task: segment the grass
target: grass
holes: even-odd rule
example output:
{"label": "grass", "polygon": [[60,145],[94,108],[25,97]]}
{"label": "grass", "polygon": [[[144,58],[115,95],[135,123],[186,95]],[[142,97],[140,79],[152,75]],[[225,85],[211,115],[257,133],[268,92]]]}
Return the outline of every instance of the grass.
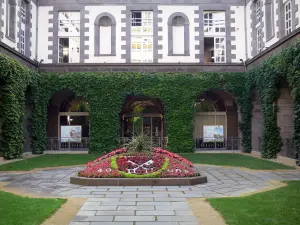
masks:
{"label": "grass", "polygon": [[255,158],[251,156],[248,156],[239,154],[211,153],[200,153],[196,154],[190,153],[183,153],[179,155],[181,155],[189,160],[194,163],[203,164],[219,165],[224,166],[230,166],[243,167],[256,170],[264,170],[287,169],[296,169],[293,167],[282,164],[261,159]]}
{"label": "grass", "polygon": [[[183,153],[182,156],[185,157],[194,163],[230,166],[245,167],[251,169],[269,170],[280,169],[294,169],[294,167],[287,166],[285,165],[248,156],[237,154],[226,154],[202,153],[204,154]],[[52,167],[65,166],[78,165],[85,164],[101,156],[99,153],[98,155],[92,154],[50,154],[48,155],[44,155],[3,165],[0,166],[0,171],[27,171],[39,168]]]}
{"label": "grass", "polygon": [[300,224],[300,181],[289,181],[288,186],[279,189],[257,194],[251,196],[235,198],[228,198],[208,199],[211,205],[222,214],[228,225],[283,225]]}
{"label": "grass", "polygon": [[36,168],[41,168],[52,167],[65,166],[78,165],[85,164],[101,156],[99,153],[99,155],[91,154],[51,154],[47,155],[43,155],[27,159],[6,164],[0,166],[0,171],[27,171],[32,170]]}
{"label": "grass", "polygon": [[0,224],[7,225],[39,225],[46,219],[56,212],[59,207],[67,201],[64,199],[51,199],[33,198],[23,197],[12,194],[6,192],[0,191]]}

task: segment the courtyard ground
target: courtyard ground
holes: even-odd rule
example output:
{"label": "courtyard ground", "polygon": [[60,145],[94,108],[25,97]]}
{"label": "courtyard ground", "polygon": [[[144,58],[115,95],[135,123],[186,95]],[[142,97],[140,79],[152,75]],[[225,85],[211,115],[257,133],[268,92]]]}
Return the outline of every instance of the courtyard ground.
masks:
{"label": "courtyard ground", "polygon": [[[262,170],[289,169],[294,169],[294,167],[287,166],[282,164],[255,158],[251,156],[242,155],[237,153],[233,154],[229,154],[201,153],[183,153],[182,156],[188,159],[195,164],[204,164],[226,166],[244,167],[249,169]],[[28,171],[40,168],[55,167],[64,166],[83,165],[101,156],[101,154],[50,154],[48,155],[43,155],[7,164],[1,165],[0,167],[0,171]]]}
{"label": "courtyard ground", "polygon": [[[0,172],[0,181],[7,183],[4,188],[7,192],[12,189],[17,189],[32,195],[39,195],[57,198],[85,198],[84,204],[74,216],[69,225],[173,225],[198,225],[200,220],[201,225],[212,224],[199,217],[189,203],[189,199],[220,198],[222,199],[212,199],[220,205],[214,205],[224,216],[229,225],[234,224],[245,225],[238,220],[237,223],[229,223],[233,220],[226,216],[227,205],[232,204],[237,204],[227,213],[235,215],[238,213],[242,219],[244,213],[250,212],[248,216],[251,216],[251,210],[255,210],[255,206],[266,205],[260,211],[258,218],[263,218],[262,214],[275,213],[280,204],[286,205],[286,209],[281,213],[287,213],[288,217],[296,214],[288,212],[298,212],[299,206],[292,204],[285,204],[288,199],[292,199],[299,202],[299,186],[291,186],[292,189],[298,189],[298,192],[289,190],[281,192],[282,197],[273,194],[264,196],[256,197],[252,201],[253,206],[244,202],[246,198],[234,198],[234,203],[231,202],[227,204],[222,202],[226,200],[231,201],[231,198],[221,198],[224,197],[236,197],[245,195],[251,193],[255,193],[277,188],[284,184],[280,181],[291,180],[300,180],[300,171],[296,170],[284,171],[280,171],[246,170],[242,168],[227,167],[207,165],[196,165],[197,170],[203,175],[208,176],[208,183],[194,186],[160,186],[156,187],[148,186],[139,186],[125,187],[107,186],[89,187],[70,184],[70,176],[76,175],[83,167],[60,168],[58,169],[16,173],[6,172]],[[264,224],[275,224],[272,218],[281,222],[282,215],[273,215],[267,217],[270,222]],[[286,220],[289,221],[297,221],[299,217]],[[9,208],[14,211],[14,206]],[[57,225],[66,225],[68,224],[54,224]],[[291,192],[287,196],[286,192]],[[241,199],[241,204],[237,202]]]}

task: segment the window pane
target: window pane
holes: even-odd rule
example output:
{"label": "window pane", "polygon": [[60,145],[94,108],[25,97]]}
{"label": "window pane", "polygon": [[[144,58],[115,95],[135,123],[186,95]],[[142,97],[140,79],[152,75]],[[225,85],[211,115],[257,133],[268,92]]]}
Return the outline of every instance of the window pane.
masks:
{"label": "window pane", "polygon": [[79,34],[80,30],[80,12],[59,12],[59,32],[66,33],[72,33],[73,36],[76,32],[77,33]]}
{"label": "window pane", "polygon": [[204,13],[204,32],[217,32],[215,33],[225,32],[225,12],[223,11],[218,11],[214,12]]}

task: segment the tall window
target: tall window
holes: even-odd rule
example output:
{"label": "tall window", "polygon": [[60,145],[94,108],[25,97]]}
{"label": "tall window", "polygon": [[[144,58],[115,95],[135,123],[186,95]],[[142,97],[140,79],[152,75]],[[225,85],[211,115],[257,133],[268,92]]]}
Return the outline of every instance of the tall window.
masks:
{"label": "tall window", "polygon": [[58,48],[59,53],[58,55],[59,59],[58,59],[60,63],[77,63],[79,62],[80,50],[80,12],[59,12],[59,29],[58,34],[59,50]]}
{"label": "tall window", "polygon": [[265,0],[265,17],[267,18],[269,18],[265,20],[266,34],[266,41],[268,41],[272,39],[275,35],[275,31],[274,14],[274,1],[276,0]]}
{"label": "tall window", "polygon": [[255,4],[256,8],[255,6],[256,14],[256,24],[259,24],[260,23],[262,19],[261,16],[262,6],[262,2],[261,0],[257,0]]}
{"label": "tall window", "polygon": [[217,12],[204,12],[204,32],[209,33],[220,33],[225,32],[225,12],[221,11]]}
{"label": "tall window", "polygon": [[256,21],[255,30],[256,28],[256,47],[257,53],[260,53],[262,50],[263,41],[262,38],[262,28],[261,30],[262,24],[262,7],[263,5],[262,0],[257,0],[255,3]]}
{"label": "tall window", "polygon": [[204,11],[204,62],[209,63],[209,62],[216,63],[225,63],[226,61],[226,37],[225,16],[225,12],[223,11]]}
{"label": "tall window", "polygon": [[153,12],[151,11],[132,11],[131,14],[131,62],[137,63],[142,62],[153,62]]}
{"label": "tall window", "polygon": [[15,41],[16,33],[16,0],[8,0],[7,3],[7,8],[6,13],[7,11],[6,24],[6,37],[13,41]]}
{"label": "tall window", "polygon": [[257,51],[260,52],[261,52],[262,48],[262,38],[261,29],[259,26],[256,31],[257,41]]}
{"label": "tall window", "polygon": [[21,10],[21,19],[20,40],[20,50],[21,54],[25,54],[25,45],[26,41],[25,37],[26,23],[26,2],[23,0],[22,0],[21,5],[20,12]]}
{"label": "tall window", "polygon": [[286,2],[284,6],[285,12],[285,31],[286,35],[292,32],[292,16],[291,1],[287,1],[289,2]]}

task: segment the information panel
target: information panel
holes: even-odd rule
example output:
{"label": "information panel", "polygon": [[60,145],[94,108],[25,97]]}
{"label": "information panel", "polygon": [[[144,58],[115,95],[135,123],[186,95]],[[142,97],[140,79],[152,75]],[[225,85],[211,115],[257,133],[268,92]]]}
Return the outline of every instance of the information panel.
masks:
{"label": "information panel", "polygon": [[215,125],[213,126],[203,126],[203,142],[223,142],[224,140],[224,129],[223,125]]}
{"label": "information panel", "polygon": [[80,126],[61,126],[61,142],[81,142],[82,132],[82,127]]}

